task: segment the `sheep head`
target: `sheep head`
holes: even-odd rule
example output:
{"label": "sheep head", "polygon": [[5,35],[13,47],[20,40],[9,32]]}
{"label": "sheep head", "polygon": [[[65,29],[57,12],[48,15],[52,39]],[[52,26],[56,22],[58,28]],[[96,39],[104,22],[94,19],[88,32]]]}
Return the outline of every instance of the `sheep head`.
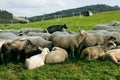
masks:
{"label": "sheep head", "polygon": [[80,44],[87,36],[87,32],[85,30],[81,30],[77,36],[79,37],[77,37],[78,39],[78,44]]}
{"label": "sheep head", "polygon": [[115,49],[116,48],[116,44],[112,41],[111,40],[109,41],[108,42],[106,46],[108,49]]}
{"label": "sheep head", "polygon": [[49,50],[48,48],[44,48],[42,51],[42,53],[44,53],[46,55],[51,52]]}
{"label": "sheep head", "polygon": [[53,51],[60,49],[59,47],[53,47],[52,50]]}

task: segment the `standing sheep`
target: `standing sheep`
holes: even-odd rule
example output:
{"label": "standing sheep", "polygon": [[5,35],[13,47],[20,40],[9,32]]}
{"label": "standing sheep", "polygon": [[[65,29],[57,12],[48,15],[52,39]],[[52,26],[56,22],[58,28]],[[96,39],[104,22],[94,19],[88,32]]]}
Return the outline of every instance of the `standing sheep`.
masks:
{"label": "standing sheep", "polygon": [[[61,47],[67,50],[70,50],[68,51],[69,53],[70,55],[68,56],[72,57],[76,56],[74,54],[75,49],[79,47],[80,44],[84,39],[87,35],[86,31],[82,30],[77,34],[73,35],[60,36],[56,36],[53,40],[53,45],[57,47]],[[69,51],[70,51],[71,52],[69,52]]]}
{"label": "standing sheep", "polygon": [[41,53],[40,52],[39,48],[33,44],[28,40],[26,39],[27,40],[22,40],[16,39],[18,40],[12,40],[14,41],[4,43],[2,46],[1,51],[3,55],[3,60],[4,64],[6,64],[10,61],[15,62],[19,61],[23,63],[24,63],[25,59],[37,54]]}
{"label": "standing sheep", "polygon": [[109,41],[108,43],[103,46],[98,46],[88,47],[83,50],[81,54],[80,59],[94,60],[106,54],[105,53],[105,52],[114,48],[116,48],[116,44],[112,41]]}
{"label": "standing sheep", "polygon": [[78,49],[78,53],[81,53],[83,49],[87,48],[88,47],[94,46],[101,45],[105,44],[108,40],[115,40],[116,38],[112,36],[104,34],[98,33],[87,33],[87,35],[85,39],[83,40]]}
{"label": "standing sheep", "polygon": [[48,53],[49,53],[49,49],[48,48],[44,48],[41,53],[42,54],[38,54],[31,57],[25,60],[25,67],[28,69],[34,69],[38,67],[40,67],[44,65],[45,58]]}
{"label": "standing sheep", "polygon": [[107,53],[100,58],[110,60],[117,64],[120,64],[120,49],[112,49],[114,50],[110,50],[106,52]]}
{"label": "standing sheep", "polygon": [[64,62],[67,57],[68,59],[68,52],[67,54],[66,50],[63,49],[58,47],[53,47],[51,52],[48,54],[47,53],[46,59],[46,63],[59,63]]}

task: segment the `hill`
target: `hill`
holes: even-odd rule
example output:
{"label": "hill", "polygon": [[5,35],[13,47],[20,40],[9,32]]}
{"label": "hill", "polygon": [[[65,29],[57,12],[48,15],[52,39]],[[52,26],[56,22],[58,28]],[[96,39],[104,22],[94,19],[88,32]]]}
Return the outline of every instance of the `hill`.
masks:
{"label": "hill", "polygon": [[120,7],[116,6],[111,6],[103,4],[99,4],[95,5],[91,5],[78,8],[71,9],[59,11],[54,13],[46,14],[38,16],[30,17],[29,20],[33,22],[36,21],[47,20],[56,18],[60,18],[63,17],[61,18],[65,17],[76,16],[84,15],[84,12],[88,11],[92,11],[94,13],[107,11],[120,10]]}

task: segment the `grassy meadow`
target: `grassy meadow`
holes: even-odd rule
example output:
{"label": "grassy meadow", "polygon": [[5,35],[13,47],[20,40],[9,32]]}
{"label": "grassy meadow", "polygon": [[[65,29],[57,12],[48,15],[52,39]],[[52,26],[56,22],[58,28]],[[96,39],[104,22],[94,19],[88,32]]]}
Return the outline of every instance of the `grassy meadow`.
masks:
{"label": "grassy meadow", "polygon": [[[2,65],[0,65],[0,80],[120,80],[120,65],[115,64],[109,61],[103,61],[97,60],[93,61],[81,60],[78,58],[72,58],[74,59],[69,59],[64,62],[65,63],[57,64],[45,64],[43,67],[37,68],[33,70],[28,70],[24,68],[24,66],[20,63],[16,64],[10,63],[6,66]],[[7,26],[1,26],[0,29],[12,29],[29,28],[41,28],[46,29],[48,26],[56,24],[67,24],[69,28],[68,30],[76,31],[77,32],[82,29],[87,30],[93,29],[93,27],[97,24],[101,24],[108,23],[112,21],[120,21],[120,11],[109,11],[111,12],[107,12],[97,13],[92,16],[86,17],[78,17],[80,16],[75,17],[61,18],[59,20],[57,19],[43,21],[39,22],[35,22],[26,24],[11,24]]]}

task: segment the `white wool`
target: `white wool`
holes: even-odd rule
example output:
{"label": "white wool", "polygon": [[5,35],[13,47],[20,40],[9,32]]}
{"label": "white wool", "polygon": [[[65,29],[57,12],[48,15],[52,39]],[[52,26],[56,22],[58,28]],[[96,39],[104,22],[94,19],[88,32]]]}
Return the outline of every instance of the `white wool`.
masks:
{"label": "white wool", "polygon": [[47,53],[46,59],[46,63],[59,63],[64,62],[67,57],[68,59],[68,54],[64,49],[57,47],[53,47],[58,49],[51,51],[48,55]]}
{"label": "white wool", "polygon": [[48,53],[49,51],[49,49],[47,48],[45,48],[43,49],[41,54],[38,54],[29,58],[30,59],[26,59],[25,63],[25,67],[28,69],[32,69],[43,66],[44,65],[45,57]]}

